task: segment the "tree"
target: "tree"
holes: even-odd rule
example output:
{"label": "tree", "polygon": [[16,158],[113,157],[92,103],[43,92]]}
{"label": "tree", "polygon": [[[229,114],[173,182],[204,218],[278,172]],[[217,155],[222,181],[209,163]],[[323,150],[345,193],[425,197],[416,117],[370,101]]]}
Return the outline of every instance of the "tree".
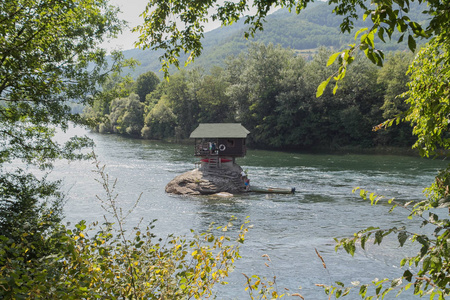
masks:
{"label": "tree", "polygon": [[[120,68],[121,53],[113,53],[112,65],[107,68],[106,53],[99,45],[105,38],[118,34],[123,24],[117,17],[117,9],[109,6],[107,0],[56,0],[52,1],[30,0],[0,1],[0,238],[2,246],[0,253],[0,269],[23,270],[12,276],[2,276],[1,298],[11,297],[5,289],[5,281],[9,281],[10,286],[16,286],[27,281],[32,282],[36,273],[31,272],[31,266],[45,258],[57,254],[54,243],[46,237],[58,231],[64,197],[59,190],[59,182],[49,182],[45,176],[39,177],[27,170],[31,165],[45,171],[50,169],[54,160],[62,158],[72,160],[88,157],[79,150],[85,147],[92,147],[92,141],[83,137],[73,137],[62,146],[52,139],[57,127],[66,130],[72,124],[85,124],[79,114],[71,114],[69,103],[89,104],[108,71]],[[26,166],[22,169],[10,163],[18,161]],[[25,244],[26,251],[18,250]]]}
{"label": "tree", "polygon": [[386,90],[384,98],[383,111],[383,117],[387,119],[394,117],[400,113],[405,111],[409,108],[405,102],[405,97],[399,97],[399,95],[407,91],[407,84],[410,80],[410,76],[407,74],[408,68],[413,59],[412,54],[400,52],[397,52],[393,54],[388,54],[384,66],[379,70],[378,83],[382,84],[384,90]]}
{"label": "tree", "polygon": [[173,75],[168,83],[166,92],[169,104],[172,111],[177,117],[176,138],[188,138],[190,134],[198,124],[198,120],[197,116],[198,112],[198,104],[195,93],[192,93],[192,88],[189,87],[189,79],[192,73],[192,72],[187,73],[183,71]]}
{"label": "tree", "polygon": [[121,77],[117,71],[112,74],[110,74],[102,85],[101,91],[95,94],[92,101],[92,106],[86,106],[83,112],[83,117],[90,121],[90,127],[95,131],[102,133],[109,133],[114,132],[109,119],[111,104],[114,99],[128,97],[132,92],[135,82],[130,76]]}
{"label": "tree", "polygon": [[[380,68],[378,76],[378,82],[382,87],[385,92],[384,99],[384,103],[381,108],[383,112],[383,118],[388,119],[393,118],[399,114],[407,110],[409,106],[405,101],[405,97],[399,96],[408,90],[407,84],[410,80],[410,75],[407,74],[408,68],[413,59],[412,53],[397,52],[397,53],[387,55],[383,68]],[[406,145],[411,146],[414,142],[414,138],[412,134],[412,129],[410,125],[406,123],[400,123],[394,128],[386,128],[386,130],[378,131],[378,141],[383,145]]]}
{"label": "tree", "polygon": [[[1,48],[0,53],[0,95],[2,103],[0,107],[1,137],[1,164],[16,158],[22,159],[28,163],[35,163],[43,165],[54,158],[63,156],[70,157],[75,149],[75,140],[66,147],[60,147],[50,140],[53,130],[51,125],[57,125],[67,129],[69,122],[81,123],[80,115],[71,115],[67,103],[70,101],[89,102],[90,96],[96,92],[98,84],[104,81],[105,51],[96,46],[108,35],[113,35],[120,31],[121,22],[115,17],[116,10],[108,6],[106,1],[95,2],[89,1],[24,1],[14,0],[0,3],[0,29],[2,33],[0,39]],[[90,63],[93,68],[87,69]]]}
{"label": "tree", "polygon": [[311,113],[311,95],[306,88],[306,83],[310,79],[306,77],[305,69],[306,65],[305,61],[300,55],[292,60],[290,64],[281,72],[280,81],[282,89],[276,98],[277,104],[276,112],[278,121],[276,127],[280,134],[273,136],[271,143],[273,146],[296,147],[307,147],[311,145],[311,141],[310,137],[312,132],[311,128],[315,127],[315,124],[310,122],[309,117]]}
{"label": "tree", "polygon": [[169,107],[167,96],[163,95],[160,100],[149,112],[145,117],[144,126],[142,129],[141,134],[144,138],[151,139],[157,139],[172,138],[175,134],[176,120],[177,120],[176,116]]}
{"label": "tree", "polygon": [[[19,170],[15,173],[8,173],[0,177],[0,193],[1,197],[0,214],[0,231],[2,236],[13,242],[26,242],[33,246],[28,252],[24,253],[23,261],[28,261],[32,259],[38,259],[52,252],[51,246],[43,242],[41,238],[46,232],[55,230],[62,218],[62,212],[64,197],[58,190],[59,182],[48,182],[46,178],[38,179],[31,174],[26,174],[23,170]],[[9,257],[9,254],[3,256]]]}
{"label": "tree", "polygon": [[135,91],[139,96],[141,102],[144,102],[146,98],[146,95],[149,94],[156,89],[156,88],[160,82],[159,78],[157,76],[154,72],[149,71],[149,72],[139,75],[136,81],[136,91]]}
{"label": "tree", "polygon": [[[409,107],[407,111],[375,127],[375,130],[403,121],[411,122],[417,140],[414,146],[424,156],[437,155],[442,150],[450,150],[450,138],[448,133],[450,106],[450,71],[450,2],[437,0],[419,1],[416,2],[426,5],[423,12],[429,16],[429,23],[423,26],[413,19],[409,12],[410,4],[414,2],[409,0],[377,1],[370,2],[370,7],[366,1],[331,0],[330,4],[335,5],[333,12],[344,17],[340,26],[341,32],[350,32],[354,27],[354,21],[360,17],[369,19],[371,23],[368,27],[358,30],[355,36],[356,43],[344,50],[333,54],[328,58],[327,67],[337,62],[339,66],[338,70],[329,76],[318,86],[316,95],[320,96],[327,91],[326,87],[331,80],[336,81],[333,91],[335,95],[347,72],[348,66],[354,63],[358,49],[375,65],[382,66],[385,57],[383,52],[377,49],[374,42],[376,36],[383,42],[394,37],[394,33],[399,32],[397,42],[405,41],[412,52],[416,51],[418,38],[430,38],[425,46],[418,54],[410,67],[411,81],[408,85],[408,91],[403,94]],[[435,208],[449,206],[450,167],[438,174],[435,182],[428,190],[426,199],[411,208],[411,216],[422,218],[422,224],[434,226],[435,230],[431,234],[415,233],[404,228],[392,228],[388,229],[368,228],[356,233],[353,238],[343,239],[337,244],[353,255],[358,242],[363,249],[368,239],[373,236],[375,243],[381,243],[385,235],[396,233],[401,247],[409,237],[414,242],[419,243],[421,248],[417,255],[402,260],[401,265],[416,266],[415,270],[406,270],[401,278],[390,280],[373,281],[374,295],[368,296],[368,284],[358,285],[360,295],[364,298],[381,298],[394,289],[402,291],[414,285],[414,294],[422,296],[429,293],[431,297],[437,296],[441,299],[450,294],[449,282],[450,272],[448,237],[450,233],[450,224],[448,219],[440,219],[436,213],[429,211],[429,218],[422,217],[425,211]],[[255,9],[253,13],[247,14],[250,3],[245,0],[237,2],[201,1],[171,1],[151,0],[143,14],[146,22],[135,29],[142,34],[137,44],[143,47],[151,47],[165,50],[161,61],[166,72],[170,64],[177,66],[180,50],[189,53],[191,61],[201,53],[201,38],[208,18],[220,21],[222,25],[229,25],[242,17],[249,26],[247,37],[262,27],[262,22],[272,7],[286,7],[300,13],[311,1],[260,0],[252,2]],[[348,294],[353,287],[343,287],[343,283],[337,282],[337,286],[326,288],[327,293],[334,293],[339,297]],[[362,190],[360,195],[375,204],[381,199],[378,195]],[[392,199],[388,202],[408,209],[408,204],[397,203]],[[177,26],[177,18],[168,19],[173,15],[177,15],[182,26]]]}
{"label": "tree", "polygon": [[255,43],[250,46],[247,52],[232,61],[228,62],[229,77],[236,76],[236,78],[230,78],[231,84],[229,88],[231,97],[238,102],[236,106],[239,119],[252,133],[252,142],[261,146],[271,144],[270,139],[276,135],[277,117],[275,113],[277,104],[276,98],[278,94],[282,89],[279,79],[284,68],[286,68],[293,59],[294,55],[291,50],[283,49],[279,46],[258,44]]}
{"label": "tree", "polygon": [[[87,138],[75,137],[62,146],[52,140],[56,126],[66,130],[70,124],[80,124],[85,123],[78,114],[71,114],[69,105],[70,101],[87,104],[105,78],[106,68],[106,52],[97,46],[108,36],[115,36],[123,25],[116,15],[118,11],[103,0],[97,1],[86,0],[76,1],[57,0],[53,1],[24,0],[13,0],[0,2],[0,185],[0,208],[2,212],[1,223],[7,222],[7,211],[18,210],[25,215],[36,214],[29,220],[37,220],[39,216],[45,215],[46,210],[39,200],[61,199],[56,186],[21,170],[11,171],[7,164],[17,159],[26,164],[35,165],[44,170],[52,167],[52,161],[59,158],[76,159],[86,157],[76,150],[93,145]],[[114,53],[112,69],[120,67],[118,60],[122,56]],[[56,214],[61,210],[57,209],[52,213]],[[46,208],[50,210],[51,204]]]}
{"label": "tree", "polygon": [[141,133],[141,130],[144,125],[144,104],[140,102],[139,95],[132,93],[128,97],[124,98],[117,98],[112,101],[110,108],[110,113],[109,117],[110,125],[112,132],[129,135],[130,136],[140,137]]}
{"label": "tree", "polygon": [[227,89],[229,85],[225,78],[225,72],[222,68],[216,67],[211,69],[211,75],[203,76],[200,81],[200,88],[196,91],[196,95],[199,105],[199,116],[198,123],[225,123],[234,121],[235,108],[230,98],[226,93]]}
{"label": "tree", "polygon": [[348,145],[368,147],[373,146],[376,134],[372,129],[373,125],[383,121],[380,107],[383,102],[383,91],[377,81],[378,75],[378,71],[382,69],[374,65],[359,55],[348,72],[347,77],[343,80],[339,89],[331,98],[339,104],[339,109],[336,109],[337,113],[334,117],[334,123],[332,126],[338,130],[335,136],[339,142]]}

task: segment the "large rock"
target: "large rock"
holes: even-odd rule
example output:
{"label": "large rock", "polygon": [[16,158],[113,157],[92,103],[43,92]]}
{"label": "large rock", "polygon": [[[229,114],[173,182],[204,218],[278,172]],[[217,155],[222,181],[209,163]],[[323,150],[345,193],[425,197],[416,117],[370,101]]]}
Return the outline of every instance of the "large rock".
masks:
{"label": "large rock", "polygon": [[187,195],[204,195],[225,192],[233,194],[245,192],[245,186],[241,178],[241,169],[237,164],[235,168],[206,170],[196,169],[184,173],[176,177],[166,185],[165,191],[168,193]]}

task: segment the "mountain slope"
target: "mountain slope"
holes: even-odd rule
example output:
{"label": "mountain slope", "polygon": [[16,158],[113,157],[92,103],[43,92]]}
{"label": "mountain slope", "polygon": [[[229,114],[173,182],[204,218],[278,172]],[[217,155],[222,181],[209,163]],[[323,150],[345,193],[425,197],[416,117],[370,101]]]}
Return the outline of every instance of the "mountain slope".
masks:
{"label": "mountain slope", "polygon": [[[216,29],[206,33],[203,41],[203,48],[202,55],[188,68],[199,67],[208,70],[213,66],[223,66],[227,57],[231,55],[237,55],[246,49],[250,43],[255,42],[279,44],[283,47],[301,51],[310,50],[314,51],[321,46],[338,49],[355,42],[353,34],[342,34],[338,28],[343,18],[331,13],[333,7],[323,2],[313,3],[299,15],[281,9],[268,16],[264,25],[264,30],[256,33],[254,37],[247,40],[243,36],[248,27],[242,20],[230,26]],[[159,57],[162,51],[136,50],[123,51],[126,58],[132,57],[140,61],[141,65],[131,72],[132,77],[136,77],[140,74],[152,70],[162,77],[162,72],[157,72],[160,68]],[[379,43],[379,48],[386,51],[406,50],[407,45],[389,41],[385,44]],[[410,10],[415,19],[420,18],[421,7],[416,5]],[[359,20],[355,21],[355,28],[369,27],[371,23]],[[183,56],[180,61],[184,61],[187,56]],[[173,67],[173,72],[177,71]]]}

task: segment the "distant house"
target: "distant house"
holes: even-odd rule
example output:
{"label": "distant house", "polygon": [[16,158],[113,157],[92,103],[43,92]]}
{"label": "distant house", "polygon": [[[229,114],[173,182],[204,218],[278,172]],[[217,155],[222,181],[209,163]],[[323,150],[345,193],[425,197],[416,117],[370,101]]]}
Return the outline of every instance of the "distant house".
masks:
{"label": "distant house", "polygon": [[201,157],[202,167],[216,168],[225,167],[229,164],[234,164],[236,157],[244,157],[246,154],[246,140],[247,136],[250,132],[239,123],[202,123],[191,133],[190,138],[195,139],[195,150],[194,155]]}

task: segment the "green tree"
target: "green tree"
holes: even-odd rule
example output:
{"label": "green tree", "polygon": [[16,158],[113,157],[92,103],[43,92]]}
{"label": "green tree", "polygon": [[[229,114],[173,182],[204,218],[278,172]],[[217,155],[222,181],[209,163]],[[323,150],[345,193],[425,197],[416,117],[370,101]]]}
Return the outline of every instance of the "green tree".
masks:
{"label": "green tree", "polygon": [[405,102],[405,97],[401,97],[399,96],[408,90],[407,84],[410,80],[410,76],[407,74],[408,68],[413,58],[411,53],[397,52],[393,54],[388,54],[384,66],[379,70],[378,79],[378,83],[382,84],[384,90],[386,91],[384,97],[384,103],[382,107],[383,113],[383,117],[387,119],[395,116],[407,110],[409,107]]}
{"label": "green tree", "polygon": [[142,137],[149,139],[161,139],[170,138],[174,137],[177,118],[175,114],[172,111],[169,106],[167,95],[163,95],[160,100],[149,112],[146,116],[144,122],[144,126],[141,131]]}
{"label": "green tree", "polygon": [[[382,69],[380,68],[378,76],[378,82],[382,87],[384,91],[384,103],[381,108],[383,112],[383,118],[388,119],[393,118],[398,115],[407,110],[409,106],[405,101],[405,97],[400,96],[408,89],[407,83],[410,81],[410,75],[407,74],[408,68],[413,59],[412,53],[397,52],[394,54],[388,54]],[[414,137],[412,134],[412,129],[410,125],[402,122],[396,125],[395,128],[387,128],[384,130],[378,132],[378,142],[382,145],[413,146],[414,141]]]}
{"label": "green tree", "polygon": [[123,134],[125,134],[136,137],[140,137],[142,129],[144,125],[144,104],[140,102],[139,95],[132,93],[126,98],[118,98],[113,100],[111,104],[110,110],[111,112],[109,116],[110,125],[113,132]]}
{"label": "green tree", "polygon": [[201,78],[199,88],[196,93],[198,104],[199,102],[199,116],[198,123],[215,123],[234,122],[235,109],[231,100],[226,92],[229,85],[225,77],[225,72],[222,68],[216,67],[211,69],[211,74]]}
{"label": "green tree", "polygon": [[382,113],[380,108],[383,102],[383,95],[385,92],[377,82],[379,68],[360,56],[359,55],[348,72],[347,77],[343,80],[339,89],[331,99],[339,105],[335,108],[336,113],[333,117],[333,124],[330,125],[337,130],[334,138],[343,145],[349,145],[367,147],[374,146],[376,133],[372,131],[373,125],[383,122]]}
{"label": "green tree", "polygon": [[[10,173],[0,177],[0,193],[1,197],[0,208],[0,228],[1,236],[7,240],[18,243],[22,242],[33,246],[22,256],[24,261],[28,261],[32,259],[39,259],[53,252],[52,245],[47,244],[42,241],[42,237],[46,232],[55,230],[62,218],[62,210],[64,202],[64,197],[58,190],[59,182],[48,182],[45,177],[40,180],[31,174],[26,174],[23,170],[19,170],[15,173]],[[9,257],[11,253],[4,253],[0,255],[4,258]],[[1,261],[0,265],[4,266],[5,261]]]}
{"label": "green tree", "polygon": [[170,107],[175,115],[177,116],[177,126],[175,130],[176,138],[188,138],[190,134],[198,124],[198,102],[195,97],[195,93],[192,92],[192,87],[189,87],[189,82],[191,73],[188,73],[183,71],[173,75],[167,85],[166,93]]}
{"label": "green tree", "polygon": [[136,81],[136,86],[135,91],[139,96],[141,102],[144,102],[146,98],[146,95],[149,94],[154,91],[160,82],[160,81],[157,75],[153,72],[149,71],[149,72],[139,75]]}
{"label": "green tree", "polygon": [[87,106],[83,112],[83,117],[90,121],[90,126],[94,131],[102,133],[109,133],[113,132],[109,118],[112,101],[117,98],[125,98],[129,96],[133,89],[135,82],[130,76],[121,77],[118,72],[115,72],[109,76],[102,85],[101,91],[95,94],[92,101],[92,106]]}
{"label": "green tree", "polygon": [[[57,221],[61,197],[57,191],[57,185],[38,178],[21,170],[14,172],[8,163],[17,160],[29,165],[34,165],[44,170],[50,168],[54,160],[59,158],[76,159],[85,157],[78,149],[93,145],[89,139],[75,136],[62,146],[52,139],[57,126],[66,131],[70,123],[79,124],[85,123],[78,114],[70,114],[69,101],[88,104],[105,78],[106,68],[106,52],[97,46],[107,37],[117,35],[123,23],[116,18],[117,10],[109,6],[107,1],[92,1],[88,0],[76,1],[32,1],[13,0],[0,2],[0,188],[0,208],[2,212],[0,222],[4,225],[11,221],[8,212],[19,218],[15,225],[19,233],[27,223],[19,221],[25,218],[35,221],[55,208],[53,212],[54,216],[47,219]],[[112,70],[121,66],[117,62],[121,55],[114,52]],[[2,234],[9,233],[2,230]]]}
{"label": "green tree", "polygon": [[281,147],[296,148],[301,147],[305,148],[312,145],[311,137],[312,129],[316,126],[308,120],[311,113],[311,93],[308,93],[306,86],[309,80],[306,76],[305,70],[306,66],[305,60],[300,55],[291,61],[285,69],[283,69],[280,75],[280,84],[282,89],[276,97],[277,105],[276,110],[277,120],[277,124],[276,128],[279,133],[271,138],[271,144],[276,147]]}
{"label": "green tree", "polygon": [[[252,44],[247,51],[239,58],[229,63],[230,75],[232,74],[238,78],[231,78],[230,96],[239,101],[237,114],[240,120],[252,133],[252,142],[260,146],[270,144],[270,139],[276,135],[277,118],[275,114],[277,104],[276,99],[277,95],[282,89],[279,78],[281,77],[282,70],[287,67],[294,56],[293,52],[271,44],[266,46],[262,44]],[[236,68],[240,68],[239,72],[235,72]],[[239,65],[244,61],[244,65]],[[232,64],[241,66],[232,66]]]}
{"label": "green tree", "polygon": [[[85,147],[92,147],[92,141],[84,137],[73,137],[63,145],[52,139],[58,127],[65,131],[72,124],[85,124],[79,114],[71,114],[70,103],[89,104],[109,71],[120,68],[121,53],[113,53],[109,68],[106,59],[106,51],[99,46],[105,38],[117,35],[124,23],[117,18],[117,9],[110,6],[107,1],[69,0],[42,1],[36,0],[0,1],[0,238],[2,247],[0,251],[0,269],[18,273],[8,275],[2,274],[1,298],[14,298],[5,287],[7,281],[9,286],[17,287],[26,282],[32,283],[39,275],[33,272],[33,267],[49,256],[59,256],[54,243],[46,237],[57,232],[62,215],[63,196],[59,191],[59,181],[51,182],[30,172],[30,167],[48,171],[56,159],[79,159],[88,157],[79,150]],[[24,165],[23,170],[14,166],[11,162],[19,162]]]}
{"label": "green tree", "polygon": [[54,124],[66,129],[69,122],[81,123],[79,115],[70,114],[68,101],[88,102],[97,89],[97,85],[103,83],[106,63],[105,58],[106,52],[96,46],[107,35],[114,35],[119,31],[121,24],[115,16],[116,10],[108,6],[107,1],[50,1],[7,1],[0,4],[0,29],[2,33],[0,39],[1,48],[0,53],[0,91],[1,103],[0,108],[1,136],[0,155],[2,164],[16,158],[21,159],[28,163],[37,163],[45,167],[45,163],[62,156],[70,157],[76,147],[76,140],[62,148],[51,140]]}

